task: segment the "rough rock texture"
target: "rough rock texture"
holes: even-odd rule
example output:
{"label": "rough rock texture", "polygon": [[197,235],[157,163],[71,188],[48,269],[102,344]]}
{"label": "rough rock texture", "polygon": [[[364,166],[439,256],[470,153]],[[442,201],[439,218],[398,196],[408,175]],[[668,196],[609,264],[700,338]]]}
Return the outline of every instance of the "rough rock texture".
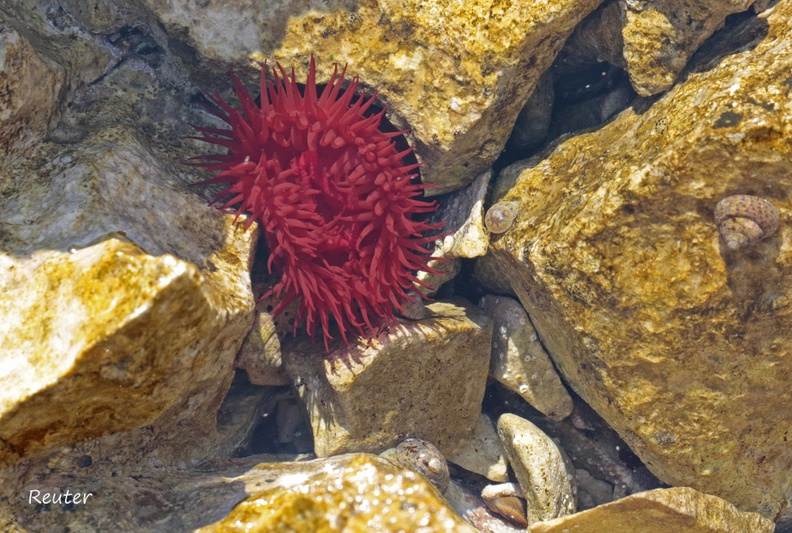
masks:
{"label": "rough rock texture", "polygon": [[296,473],[288,479],[281,477],[280,482],[257,492],[238,504],[224,519],[196,531],[203,533],[224,533],[258,531],[342,531],[352,533],[416,531],[475,533],[475,529],[463,521],[448,505],[433,486],[416,473],[404,470],[381,458],[361,454],[315,462],[310,470],[301,475]]}
{"label": "rough rock texture", "polygon": [[256,385],[284,385],[289,383],[288,378],[282,370],[282,361],[280,349],[280,341],[276,332],[276,326],[271,315],[262,309],[262,303],[258,303],[253,327],[245,339],[237,356],[235,367],[245,370],[250,382]]}
{"label": "rough rock texture", "polygon": [[458,452],[447,457],[449,461],[469,471],[482,475],[495,482],[504,482],[508,480],[507,468],[505,454],[492,421],[488,416],[482,413],[480,416],[472,437]]}
{"label": "rough rock texture", "polygon": [[676,81],[690,58],[706,39],[723,26],[724,21],[728,15],[747,10],[754,0],[708,0],[704,2],[685,0],[608,0],[576,28],[562,53],[567,62],[575,63],[584,60],[606,61],[626,70],[633,88],[640,96],[650,96],[668,90]]}
{"label": "rough rock texture", "polygon": [[[254,235],[232,224],[231,218],[203,205],[202,201],[168,181],[164,164],[128,138],[125,147],[98,140],[77,150],[42,144],[36,156],[7,165],[2,171],[3,193],[0,197],[0,287],[0,343],[4,347],[0,410],[1,464],[61,445],[154,423],[159,417],[174,425],[217,409],[231,381],[234,355],[251,321],[252,301],[248,275]],[[214,432],[212,416],[193,424],[194,435],[161,433],[163,450],[168,441],[191,441]],[[179,443],[175,445],[182,457],[188,455]]]}
{"label": "rough rock texture", "polygon": [[[792,498],[792,479],[787,474],[792,457],[788,434],[792,356],[792,243],[789,230],[792,147],[792,2],[786,1],[739,25],[703,50],[685,81],[647,108],[626,111],[599,131],[566,139],[538,166],[517,165],[503,174],[520,177],[505,199],[522,199],[520,214],[511,230],[493,242],[497,257],[537,329],[546,348],[574,389],[606,419],[661,480],[721,496],[741,508],[774,518]],[[719,238],[712,212],[718,200],[733,194],[752,194],[770,199],[781,211],[782,227],[776,234],[747,250],[733,253]],[[723,48],[734,41],[741,44],[737,49]]]}
{"label": "rough rock texture", "polygon": [[[269,519],[291,531],[321,531],[302,521],[310,517],[319,520],[336,516],[339,524],[346,519],[348,528],[365,519],[384,524],[382,529],[344,529],[348,531],[390,531],[388,520],[395,517],[399,526],[417,524],[423,519],[432,530],[474,532],[453,511],[434,488],[419,475],[372,455],[344,455],[323,460],[294,462],[295,457],[258,455],[244,458],[215,460],[190,471],[135,465],[124,467],[107,462],[86,463],[83,452],[76,450],[60,455],[45,471],[28,472],[23,491],[13,503],[13,518],[0,506],[0,529],[5,532],[26,531],[64,531],[97,532],[112,531],[181,532],[203,527],[208,531],[236,531],[233,521],[261,524],[259,531],[276,531]],[[88,504],[68,506],[56,505],[40,506],[27,504],[30,489],[63,491],[68,486],[72,492],[94,493]],[[278,500],[278,505],[256,505],[266,497]]]}
{"label": "rough rock texture", "polygon": [[458,299],[448,303],[440,302],[429,305],[430,317],[420,321],[394,324],[377,336],[336,350],[321,358],[313,355],[317,348],[307,341],[284,342],[283,357],[284,365],[307,411],[311,424],[317,456],[323,457],[351,450],[379,452],[405,437],[416,437],[429,441],[447,455],[456,451],[471,435],[478,421],[486,382],[492,328],[489,319],[479,310],[467,302]]}
{"label": "rough rock texture", "polygon": [[531,525],[529,533],[598,533],[606,531],[610,533],[663,533],[674,532],[699,533],[772,533],[775,527],[771,521],[755,513],[741,512],[727,501],[686,487],[660,489],[639,493],[586,511],[549,521]]}
{"label": "rough rock texture", "polygon": [[[505,4],[489,0],[448,3],[442,0],[377,1],[324,3],[293,0],[266,5],[254,1],[197,3],[186,0],[173,1],[149,0],[145,3],[164,24],[168,32],[195,49],[199,57],[216,64],[226,61],[244,66],[266,58],[297,67],[298,77],[304,78],[310,53],[317,55],[318,81],[327,80],[335,62],[350,64],[349,73],[360,76],[363,86],[379,90],[381,102],[391,110],[391,119],[400,127],[410,127],[419,158],[427,164],[421,169],[425,182],[439,184],[429,194],[437,194],[462,187],[486,170],[502,150],[516,118],[542,72],[547,69],[573,27],[599,4],[601,0],[544,0],[540,3],[522,0]],[[233,31],[229,31],[229,20],[234,20]]]}
{"label": "rough rock texture", "polygon": [[558,376],[548,355],[542,346],[535,329],[520,303],[511,298],[494,296],[485,296],[478,304],[493,320],[493,338],[490,374],[508,389],[519,394],[526,401],[542,413],[555,420],[560,420],[566,417],[572,412],[573,404],[572,399]]}
{"label": "rough rock texture", "polygon": [[0,33],[0,158],[13,157],[39,141],[47,133],[50,121],[55,112],[59,94],[64,84],[64,71],[50,62],[45,62],[26,39],[11,28],[1,28]]}
{"label": "rough rock texture", "polygon": [[498,433],[527,503],[527,518],[529,524],[539,521],[548,520],[574,513],[576,504],[576,486],[574,480],[575,470],[562,451],[551,439],[532,423],[515,415],[506,413],[498,419]]}
{"label": "rough rock texture", "polygon": [[433,259],[428,266],[437,273],[421,271],[417,273],[417,277],[426,287],[416,285],[416,289],[425,295],[431,295],[437,292],[443,284],[453,279],[460,272],[461,265],[457,258],[476,258],[486,254],[489,243],[483,220],[483,205],[492,173],[485,172],[464,189],[448,195],[444,197],[438,209],[432,216],[432,222],[443,222],[444,226],[439,230],[446,236],[435,241],[433,256],[445,260]]}
{"label": "rough rock texture", "polygon": [[673,85],[690,57],[713,32],[722,26],[727,15],[748,9],[754,0],[695,0],[618,0],[624,23],[622,30],[624,62],[632,84],[638,95],[649,96],[667,90]]}

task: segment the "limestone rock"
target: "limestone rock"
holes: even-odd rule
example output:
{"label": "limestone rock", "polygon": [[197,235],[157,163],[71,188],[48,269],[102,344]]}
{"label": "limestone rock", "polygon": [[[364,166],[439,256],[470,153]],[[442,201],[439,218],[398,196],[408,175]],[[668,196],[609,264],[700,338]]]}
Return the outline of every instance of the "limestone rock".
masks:
{"label": "limestone rock", "polygon": [[741,512],[727,501],[686,487],[657,489],[632,495],[579,513],[540,523],[533,524],[530,528],[530,533],[559,533],[573,531],[577,533],[599,533],[605,531],[612,533],[665,533],[669,532],[702,533],[773,533],[775,524],[755,513]]}
{"label": "limestone rock", "polygon": [[[522,166],[518,181],[504,199],[521,199],[520,214],[509,232],[493,240],[494,253],[566,381],[602,415],[658,477],[669,484],[692,487],[725,498],[739,508],[775,518],[792,496],[787,471],[792,455],[788,440],[789,373],[792,369],[792,294],[792,246],[789,233],[792,147],[792,105],[789,98],[792,49],[792,2],[782,1],[753,19],[744,20],[720,41],[706,44],[687,79],[649,107],[626,111],[598,131],[565,139],[536,167]],[[719,200],[736,193],[767,197],[781,212],[782,228],[750,249],[733,252],[720,240],[712,211]],[[736,52],[726,44],[737,36],[754,39]]]}
{"label": "limestone rock", "polygon": [[472,437],[458,452],[449,456],[449,461],[469,471],[482,475],[495,482],[504,482],[508,480],[507,468],[504,451],[492,422],[488,416],[482,413],[480,416]]}
{"label": "limestone rock", "polygon": [[529,524],[539,521],[548,520],[566,515],[574,512],[576,503],[575,471],[571,464],[557,445],[535,425],[515,415],[506,413],[498,419],[498,433],[507,455],[527,502],[527,516]]}
{"label": "limestone rock", "polygon": [[623,56],[633,87],[639,95],[648,96],[662,92],[671,87],[693,53],[714,31],[721,28],[727,15],[748,9],[754,0],[713,0],[692,2],[685,0],[619,0],[624,22],[622,33],[624,43]]}
{"label": "limestone rock", "polygon": [[49,129],[49,124],[55,113],[60,92],[64,84],[64,72],[51,62],[45,62],[25,38],[11,28],[4,27],[0,33],[0,123],[0,157],[16,156],[23,151],[42,139]]}
{"label": "limestone rock", "polygon": [[292,476],[290,484],[282,477],[281,484],[260,491],[241,502],[221,521],[197,530],[202,533],[290,530],[295,531],[343,531],[351,533],[367,533],[371,531],[394,532],[409,530],[422,530],[474,533],[475,529],[467,524],[449,508],[437,491],[425,480],[413,472],[402,470],[384,459],[368,455],[354,455],[343,462],[337,461],[335,467],[329,466],[306,475]]}
{"label": "limestone rock", "polygon": [[[539,78],[548,67],[574,26],[598,5],[601,0],[546,0],[540,3],[523,0],[505,4],[487,0],[473,0],[462,3],[423,0],[367,2],[338,1],[331,4],[295,0],[266,4],[250,0],[208,2],[147,0],[143,3],[161,20],[171,35],[177,35],[214,69],[230,62],[243,67],[266,59],[296,67],[298,78],[304,79],[310,54],[317,55],[318,81],[328,80],[335,62],[350,64],[349,73],[359,76],[366,89],[378,89],[382,104],[390,108],[389,118],[400,128],[409,127],[418,157],[427,164],[420,170],[425,182],[440,185],[429,192],[434,195],[463,187],[487,169],[503,149],[517,116]],[[259,77],[250,71],[251,86]]]}
{"label": "limestone rock", "polygon": [[723,26],[724,21],[729,14],[745,11],[755,0],[741,0],[694,2],[683,0],[608,0],[578,26],[574,31],[561,54],[565,60],[574,64],[584,59],[591,61],[605,61],[625,69],[636,92],[642,96],[650,96],[668,90],[676,81],[690,58],[706,39]]}
{"label": "limestone rock", "polygon": [[573,401],[556,372],[550,359],[542,345],[528,315],[519,303],[512,298],[492,296],[484,296],[478,305],[493,319],[493,338],[490,374],[507,388],[518,394],[530,404],[544,414],[556,420],[560,420],[572,413]]}
{"label": "limestone rock", "polygon": [[[124,145],[99,141],[67,149],[46,143],[39,146],[36,156],[17,160],[3,168],[4,194],[0,203],[0,287],[0,340],[3,366],[0,408],[0,464],[4,465],[62,445],[149,426],[126,444],[140,455],[152,445],[165,461],[188,458],[217,438],[214,416],[233,376],[233,358],[250,323],[252,307],[249,279],[254,234],[246,233],[230,217],[208,207],[185,189],[168,182],[164,164],[128,137]],[[190,431],[172,431],[189,420]]]}
{"label": "limestone rock", "polygon": [[284,343],[283,355],[284,365],[308,413],[314,437],[315,453],[321,457],[352,450],[378,452],[406,437],[418,437],[433,443],[445,455],[455,452],[471,435],[478,421],[486,382],[492,323],[478,309],[460,299],[448,303],[439,302],[429,305],[430,317],[421,321],[397,323],[373,338],[338,348],[324,357],[315,357],[315,348],[310,342],[298,339]]}

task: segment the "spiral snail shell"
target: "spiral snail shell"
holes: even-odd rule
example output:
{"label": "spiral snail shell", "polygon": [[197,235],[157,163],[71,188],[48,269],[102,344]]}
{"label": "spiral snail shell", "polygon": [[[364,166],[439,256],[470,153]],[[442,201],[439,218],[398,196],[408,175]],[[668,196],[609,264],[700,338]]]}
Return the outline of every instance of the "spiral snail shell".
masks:
{"label": "spiral snail shell", "polygon": [[513,224],[519,211],[520,201],[501,201],[490,207],[485,216],[484,222],[486,227],[491,233],[498,234],[505,233]]}
{"label": "spiral snail shell", "polygon": [[753,245],[759,241],[772,235],[779,228],[780,215],[778,209],[766,199],[748,195],[735,195],[724,198],[716,205],[714,215],[720,234],[729,249],[736,250]]}
{"label": "spiral snail shell", "polygon": [[416,438],[409,438],[399,443],[396,447],[384,451],[380,455],[404,467],[419,473],[426,478],[442,492],[449,486],[450,476],[447,463],[441,452],[433,445],[427,441]]}

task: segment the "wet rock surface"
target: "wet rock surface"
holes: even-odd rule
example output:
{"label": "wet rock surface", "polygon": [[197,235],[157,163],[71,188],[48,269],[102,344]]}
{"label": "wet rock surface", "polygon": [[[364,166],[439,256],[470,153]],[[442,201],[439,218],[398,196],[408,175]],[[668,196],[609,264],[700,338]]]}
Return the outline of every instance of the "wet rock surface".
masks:
{"label": "wet rock surface", "polygon": [[547,350],[573,388],[603,416],[662,480],[719,495],[743,509],[776,518],[788,499],[789,480],[777,475],[789,460],[785,419],[790,347],[788,293],[788,234],[782,230],[741,254],[722,243],[712,213],[718,201],[735,193],[770,198],[785,218],[787,209],[791,120],[787,69],[790,3],[780,2],[773,8],[732,28],[732,40],[750,34],[751,44],[725,55],[722,38],[707,48],[683,83],[639,113],[628,110],[598,131],[561,141],[539,166],[516,164],[517,183],[503,198],[522,202],[514,228],[493,242],[500,265],[530,315]]}
{"label": "wet rock surface", "polygon": [[[0,3],[0,366],[0,516],[0,531],[179,531],[296,530],[395,531],[429,529],[482,532],[612,530],[770,531],[789,532],[788,379],[790,88],[789,67],[792,2],[773,0],[718,2],[647,1],[443,2],[160,2],[6,0]],[[261,63],[279,61],[303,80],[311,54],[317,60],[320,90],[337,62],[359,77],[361,93],[380,92],[372,111],[387,107],[385,128],[411,130],[397,142],[413,144],[422,177],[441,206],[431,217],[446,223],[431,266],[441,274],[415,273],[429,288],[414,286],[415,303],[375,334],[325,349],[307,338],[294,302],[276,317],[272,296],[253,305],[280,277],[267,269],[269,246],[223,211],[205,206],[219,189],[188,186],[209,176],[182,164],[210,149],[189,138],[195,125],[222,126],[205,106],[216,89],[233,105],[229,68],[255,93]],[[360,453],[316,459],[316,455],[384,450],[390,445],[401,461]],[[429,439],[438,449],[420,446],[395,452],[414,437]]]}
{"label": "wet rock surface", "polygon": [[547,522],[533,524],[528,531],[532,533],[563,533],[569,531],[588,533],[611,531],[615,533],[684,531],[693,533],[718,532],[745,532],[770,533],[775,529],[771,521],[755,513],[740,512],[732,505],[722,499],[687,488],[671,488],[642,492],[593,509]]}
{"label": "wet rock surface", "polygon": [[340,347],[323,359],[309,356],[314,349],[310,342],[296,342],[285,345],[283,355],[285,367],[306,409],[313,432],[316,454],[321,457],[352,450],[381,451],[399,441],[401,437],[412,436],[430,441],[444,453],[453,453],[471,436],[478,421],[486,380],[490,348],[491,322],[480,310],[461,300],[447,303],[435,303],[427,306],[431,316],[423,320],[400,323],[390,326],[378,336],[347,347]]}

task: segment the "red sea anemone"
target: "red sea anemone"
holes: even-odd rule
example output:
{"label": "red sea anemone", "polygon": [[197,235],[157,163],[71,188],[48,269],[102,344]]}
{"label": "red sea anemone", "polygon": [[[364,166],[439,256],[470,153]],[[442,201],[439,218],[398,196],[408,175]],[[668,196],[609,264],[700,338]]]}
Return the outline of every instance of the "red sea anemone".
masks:
{"label": "red sea anemone", "polygon": [[349,329],[363,334],[394,318],[394,308],[400,310],[407,301],[418,270],[427,270],[430,253],[425,246],[435,239],[422,233],[439,228],[441,224],[430,224],[414,216],[436,210],[436,204],[421,199],[424,187],[413,172],[419,166],[402,161],[413,149],[398,151],[393,139],[405,132],[384,132],[379,129],[385,110],[366,115],[376,96],[355,98],[358,77],[343,91],[344,69],[339,76],[337,67],[323,90],[317,90],[313,56],[304,90],[300,92],[293,70],[289,79],[281,66],[273,70],[274,81],[267,81],[268,68],[265,63],[260,80],[260,106],[256,103],[236,76],[231,74],[241,107],[232,107],[216,93],[208,109],[232,129],[197,127],[204,135],[197,139],[223,147],[227,153],[202,156],[196,165],[218,174],[201,184],[227,183],[212,203],[224,208],[236,206],[237,215],[246,211],[260,224],[270,253],[267,267],[282,277],[265,295],[280,301],[272,312],[276,315],[292,302],[299,299],[298,323],[304,316],[308,333],[312,336],[320,324],[327,349],[331,316],[346,343]]}

